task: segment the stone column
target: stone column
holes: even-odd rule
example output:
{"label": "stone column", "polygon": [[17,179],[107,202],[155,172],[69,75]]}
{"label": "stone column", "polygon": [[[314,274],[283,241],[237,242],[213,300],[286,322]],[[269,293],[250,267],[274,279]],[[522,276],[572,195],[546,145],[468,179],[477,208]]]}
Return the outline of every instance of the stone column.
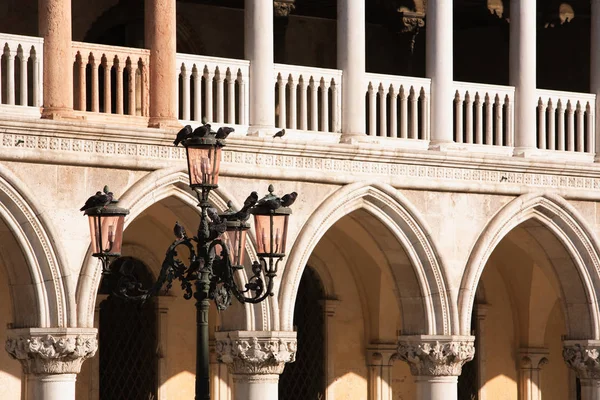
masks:
{"label": "stone column", "polygon": [[392,369],[394,360],[396,359],[397,345],[381,344],[372,344],[367,349],[367,360],[369,371],[369,400],[393,400],[392,385]]}
{"label": "stone column", "polygon": [[27,382],[27,393],[26,398],[30,400],[75,400],[75,388],[76,376],[80,371],[82,363],[88,358],[93,357],[97,349],[96,329],[76,328],[28,328],[10,330],[4,347],[11,357],[21,362]]}
{"label": "stone column", "polygon": [[366,131],[365,110],[365,102],[367,87],[365,80],[366,59],[365,0],[337,0],[338,11],[337,20],[337,66],[343,71],[342,80],[342,127],[343,141],[351,141],[352,136],[365,135]]}
{"label": "stone column", "polygon": [[177,91],[178,79],[176,59],[176,0],[145,0],[145,39],[146,45],[150,50],[150,95],[149,126],[163,128],[174,128],[178,126],[177,115]]}
{"label": "stone column", "polygon": [[431,110],[430,114],[431,132],[431,149],[446,150],[448,143],[453,143],[453,101],[454,97],[453,82],[453,0],[429,0],[427,4],[426,39],[426,76],[432,80],[431,87]]}
{"label": "stone column", "polygon": [[325,399],[335,399],[335,383],[336,381],[334,351],[337,345],[337,340],[335,319],[336,309],[340,302],[338,299],[332,298],[322,300],[325,319],[325,338],[326,380]]}
{"label": "stone column", "polygon": [[486,324],[485,322],[489,308],[488,304],[477,303],[475,306],[476,326],[476,331],[477,339],[475,344],[477,356],[476,362],[477,362],[478,395],[478,400],[486,400],[486,394],[484,387],[487,380],[486,373],[486,369],[487,359],[485,349],[485,343],[487,339],[486,334]]}
{"label": "stone column", "polygon": [[297,342],[295,332],[251,331],[235,331],[231,332],[216,332],[216,350],[220,361],[228,365],[229,371],[233,376],[233,400],[278,400],[278,384],[279,376],[283,371],[285,363],[295,361]]}
{"label": "stone column", "polygon": [[[591,20],[590,27],[591,31],[590,44],[590,93],[596,94],[597,98],[600,98],[600,0],[591,0]],[[597,117],[600,115],[600,101],[596,101],[595,117],[595,131],[596,133],[600,132],[600,118]],[[596,153],[597,157],[600,156],[600,141],[596,140],[594,150]]]}
{"label": "stone column", "polygon": [[547,349],[537,348],[527,348],[519,350],[519,399],[524,400],[542,400],[541,379],[541,368],[549,362],[547,357],[549,353]]}
{"label": "stone column", "polygon": [[510,65],[509,78],[510,84],[515,87],[515,154],[524,155],[537,147],[536,138],[536,109],[537,105],[536,92],[536,0],[510,0],[510,52],[509,61]]}
{"label": "stone column", "polygon": [[73,118],[73,71],[72,40],[71,0],[38,0],[39,28],[39,35],[44,38],[43,51],[44,62],[43,67],[43,103],[42,118],[56,119],[67,118]]}
{"label": "stone column", "polygon": [[596,340],[567,340],[563,342],[563,357],[568,366],[575,372],[580,381],[581,387],[581,400],[600,400],[600,341]]}
{"label": "stone column", "polygon": [[398,358],[408,363],[417,385],[417,398],[431,400],[457,400],[457,383],[458,377],[461,373],[462,365],[473,359],[475,353],[474,336],[439,336],[421,335],[419,336],[400,336],[398,350]]}
{"label": "stone column", "polygon": [[273,2],[265,0],[259,1],[253,0],[245,2],[245,54],[250,63],[249,77],[250,81],[250,124],[249,133],[255,135],[272,133],[275,123],[274,76],[274,55]]}

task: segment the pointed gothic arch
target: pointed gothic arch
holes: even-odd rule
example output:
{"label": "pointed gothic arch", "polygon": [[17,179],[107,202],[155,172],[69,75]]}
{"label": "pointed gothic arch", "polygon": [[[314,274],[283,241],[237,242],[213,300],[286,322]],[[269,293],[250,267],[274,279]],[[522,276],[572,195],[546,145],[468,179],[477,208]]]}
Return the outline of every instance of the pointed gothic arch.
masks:
{"label": "pointed gothic arch", "polygon": [[400,304],[404,292],[419,293],[420,307],[416,307],[409,313],[403,313],[403,326],[410,327],[410,333],[421,334],[450,334],[453,329],[453,308],[448,295],[446,280],[438,254],[430,238],[429,230],[420,218],[418,213],[406,198],[390,185],[378,183],[370,184],[361,182],[345,186],[335,192],[319,205],[304,225],[294,243],[282,277],[279,298],[281,325],[278,330],[293,330],[293,309],[301,276],[311,254],[320,240],[333,225],[343,217],[359,209],[365,210],[385,226],[390,231],[406,253],[412,265],[413,277],[395,275],[395,284],[398,289]]}
{"label": "pointed gothic arch", "polygon": [[[578,211],[562,197],[552,194],[526,194],[510,202],[494,216],[484,229],[470,254],[461,283],[458,301],[461,334],[468,334],[470,326],[471,314],[478,284],[484,268],[490,256],[500,241],[518,225],[531,220],[535,221],[550,231],[563,246],[572,260],[572,267],[557,271],[566,322],[567,334],[570,339],[598,339],[600,334],[600,309],[598,305],[598,293],[600,289],[600,268],[599,247],[597,239]],[[574,276],[580,279],[574,284],[564,285],[564,278],[574,280]],[[585,302],[576,299],[577,293],[585,293]],[[582,309],[587,311],[581,314]]]}
{"label": "pointed gothic arch", "polygon": [[[148,208],[162,200],[172,197],[178,200],[195,212],[199,212],[197,206],[198,201],[188,186],[190,177],[179,167],[175,167],[154,171],[138,181],[121,196],[119,206],[129,208],[130,212],[125,221],[125,229],[141,214]],[[93,320],[96,294],[100,283],[101,275],[97,260],[90,255],[92,251],[88,250],[80,275],[78,286],[78,318],[81,326],[93,326]],[[257,305],[244,304],[245,313],[241,316],[234,312],[222,313],[223,325],[235,325],[238,329],[249,330],[269,330],[272,318],[270,299]],[[235,206],[239,206],[234,198],[226,191],[220,188],[210,193],[209,201],[219,210],[225,210],[227,206],[227,201],[231,199]],[[251,236],[247,241],[246,250],[251,260],[257,259],[253,240]]]}

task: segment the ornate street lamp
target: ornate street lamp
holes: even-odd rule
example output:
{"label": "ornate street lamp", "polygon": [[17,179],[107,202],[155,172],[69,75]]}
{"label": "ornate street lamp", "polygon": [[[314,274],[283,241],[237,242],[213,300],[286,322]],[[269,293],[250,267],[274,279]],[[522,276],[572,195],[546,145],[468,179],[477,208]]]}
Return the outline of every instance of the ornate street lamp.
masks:
{"label": "ornate street lamp", "polygon": [[[143,301],[159,293],[164,285],[168,291],[175,280],[179,280],[186,299],[196,298],[197,346],[196,383],[195,400],[210,400],[209,372],[208,323],[209,301],[213,300],[220,311],[230,307],[232,297],[243,303],[258,303],[271,296],[278,265],[285,253],[290,208],[297,196],[296,191],[278,198],[274,193],[273,185],[269,185],[268,194],[260,200],[256,192],[251,193],[240,210],[235,210],[229,202],[229,209],[220,214],[208,202],[210,191],[218,187],[218,180],[221,150],[225,144],[224,140],[233,129],[221,128],[215,133],[207,123],[193,131],[188,125],[178,133],[175,145],[182,143],[186,150],[191,188],[196,192],[201,212],[197,236],[188,237],[183,226],[176,222],[174,229],[176,240],[169,246],[156,283],[147,290],[140,290],[140,285],[131,280],[132,275],[119,278],[115,292],[120,297],[132,300]],[[258,261],[252,263],[252,275],[241,289],[235,281],[235,272],[244,269],[246,234],[250,228],[249,219],[253,214],[256,229]],[[112,241],[103,239],[101,243],[110,243],[109,247],[96,245],[93,255],[104,260],[117,256],[116,239],[122,240],[122,218],[120,225],[116,224]],[[185,260],[178,257],[178,249],[184,247]],[[92,238],[96,238],[92,228]],[[121,245],[119,240],[118,251]]]}

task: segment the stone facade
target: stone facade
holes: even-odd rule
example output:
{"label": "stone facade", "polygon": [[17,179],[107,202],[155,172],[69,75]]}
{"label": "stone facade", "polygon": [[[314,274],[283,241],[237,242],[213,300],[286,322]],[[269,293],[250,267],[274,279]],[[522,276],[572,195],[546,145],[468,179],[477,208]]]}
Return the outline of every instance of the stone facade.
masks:
{"label": "stone facade", "polygon": [[[279,193],[299,192],[290,221],[287,255],[280,265],[273,296],[258,305],[233,306],[223,314],[211,309],[209,324],[212,344],[211,389],[214,400],[277,400],[280,378],[288,364],[312,357],[323,361],[323,387],[313,394],[316,399],[389,400],[454,400],[476,395],[479,400],[576,400],[576,376],[580,381],[582,400],[597,400],[600,392],[600,240],[600,163],[596,162],[596,100],[593,94],[543,91],[535,86],[535,1],[521,0],[511,8],[510,55],[521,60],[500,72],[502,62],[489,68],[504,87],[454,82],[457,75],[479,76],[481,59],[470,68],[449,68],[465,49],[466,30],[457,31],[452,49],[453,11],[463,24],[465,15],[484,10],[479,21],[509,24],[500,1],[489,1],[474,11],[464,2],[418,1],[413,9],[384,2],[385,22],[370,2],[338,0],[334,7],[338,22],[314,14],[304,1],[247,2],[247,9],[219,7],[162,0],[146,0],[146,14],[127,2],[42,0],[39,7],[23,2],[20,33],[33,34],[31,15],[37,15],[43,40],[0,34],[6,44],[0,66],[0,335],[4,335],[6,352],[0,355],[0,399],[100,400],[100,351],[120,351],[98,343],[102,308],[101,269],[91,254],[88,223],[78,210],[88,196],[107,183],[130,213],[126,220],[122,255],[138,259],[156,277],[177,220],[190,232],[197,230],[197,199],[189,188],[185,150],[171,143],[183,124],[197,126],[203,112],[213,126],[236,126],[223,151],[219,185],[208,200],[219,210],[241,205],[250,191],[265,193],[271,182]],[[156,301],[156,400],[191,398],[194,393],[195,308],[176,287]],[[303,327],[295,310],[307,266],[314,270],[322,289],[324,354],[307,354],[300,345]],[[593,56],[600,27],[600,12],[596,3],[589,9]],[[600,58],[591,57],[590,93],[598,92]],[[423,70],[427,79],[369,73]],[[559,20],[569,29],[565,16],[579,21],[580,15],[561,8]],[[257,259],[254,234],[245,249],[250,260]],[[114,46],[72,42],[89,37]],[[391,47],[402,49],[402,57],[384,54]],[[428,57],[419,34],[427,29]],[[203,54],[181,55],[180,47]],[[145,45],[146,50],[121,47]],[[34,49],[26,59],[23,48]]]}

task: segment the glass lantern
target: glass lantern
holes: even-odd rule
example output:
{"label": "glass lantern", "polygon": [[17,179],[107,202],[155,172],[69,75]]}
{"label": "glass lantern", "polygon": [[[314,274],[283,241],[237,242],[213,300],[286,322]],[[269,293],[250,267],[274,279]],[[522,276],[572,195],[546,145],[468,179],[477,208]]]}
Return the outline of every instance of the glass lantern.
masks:
{"label": "glass lantern", "polygon": [[124,222],[125,215],[129,214],[129,210],[117,207],[114,202],[105,207],[95,207],[85,210],[84,215],[87,215],[89,219],[90,231],[92,242],[92,255],[97,256],[101,255],[118,257],[121,253],[123,236]]}
{"label": "glass lantern", "polygon": [[223,145],[220,140],[209,137],[210,138],[194,138],[184,141],[183,144],[186,148],[188,164],[188,169],[191,187],[207,187],[212,188],[217,187],[221,156],[221,149]]}
{"label": "glass lantern", "polygon": [[237,220],[227,220],[227,229],[223,238],[229,249],[230,262],[235,267],[243,267],[244,263],[246,240],[246,234],[250,226],[248,222]]}

